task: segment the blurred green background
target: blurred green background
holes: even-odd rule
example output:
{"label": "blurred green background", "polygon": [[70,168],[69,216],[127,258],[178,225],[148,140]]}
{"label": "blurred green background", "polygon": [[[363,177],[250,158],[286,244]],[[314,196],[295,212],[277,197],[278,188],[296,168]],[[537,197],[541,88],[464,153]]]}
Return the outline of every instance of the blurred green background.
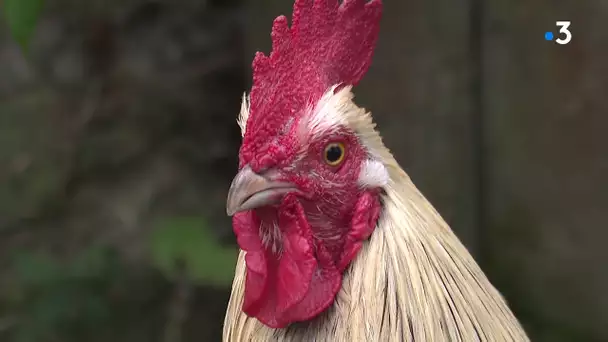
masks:
{"label": "blurred green background", "polygon": [[[240,134],[235,121],[243,91],[249,88],[251,58],[256,50],[269,51],[272,18],[290,13],[292,2],[284,0],[0,0],[0,265],[0,342],[129,341],[219,341],[237,250],[224,206],[227,189],[236,170]],[[608,268],[608,151],[606,94],[608,90],[608,35],[603,27],[608,8],[603,2],[513,1],[386,0],[378,51],[368,76],[355,91],[359,103],[372,110],[386,143],[404,168],[459,235],[506,298],[535,341],[608,341]],[[544,31],[555,31],[557,20],[572,20],[573,41],[564,47],[543,40]]]}

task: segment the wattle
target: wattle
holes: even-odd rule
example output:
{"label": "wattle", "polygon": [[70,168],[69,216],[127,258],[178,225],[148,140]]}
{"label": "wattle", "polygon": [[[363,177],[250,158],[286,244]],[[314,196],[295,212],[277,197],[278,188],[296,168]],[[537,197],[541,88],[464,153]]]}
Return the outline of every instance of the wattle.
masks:
{"label": "wattle", "polygon": [[309,320],[330,306],[341,286],[341,273],[335,265],[329,253],[313,238],[312,231],[301,205],[295,196],[285,196],[278,214],[278,222],[281,229],[281,249],[276,253],[262,243],[259,229],[261,221],[254,210],[234,215],[233,225],[239,246],[246,252],[246,277],[243,310],[246,314],[254,317],[271,328],[282,328],[294,322]]}
{"label": "wattle", "polygon": [[246,275],[243,311],[271,328],[283,328],[294,322],[310,320],[328,308],[333,302],[341,286],[343,272],[353,260],[362,246],[364,241],[370,237],[379,219],[381,207],[377,190],[369,190],[360,194],[348,219],[348,227],[341,239],[342,243],[338,249],[328,250],[328,244],[315,239],[312,228],[307,219],[303,207],[294,194],[288,194],[282,201],[279,209],[272,213],[272,221],[277,220],[280,228],[280,249],[262,245],[260,227],[262,222],[256,211],[249,211],[236,214],[233,218],[233,226],[240,248],[245,251]]}

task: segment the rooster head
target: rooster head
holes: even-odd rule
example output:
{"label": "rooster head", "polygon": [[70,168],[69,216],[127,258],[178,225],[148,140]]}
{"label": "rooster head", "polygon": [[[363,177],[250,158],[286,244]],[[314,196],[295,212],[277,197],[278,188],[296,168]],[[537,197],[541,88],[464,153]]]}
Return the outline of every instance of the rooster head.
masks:
{"label": "rooster head", "polygon": [[364,111],[352,103],[351,87],[357,84],[369,68],[378,33],[382,6],[380,0],[343,0],[295,0],[291,28],[283,15],[275,19],[272,30],[272,51],[268,57],[258,51],[253,62],[253,84],[249,97],[244,97],[239,122],[244,137],[239,155],[239,171],[232,183],[227,200],[227,213],[233,216],[233,227],[240,248],[246,252],[246,275],[243,311],[271,328],[282,328],[294,322],[310,320],[328,308],[340,289],[343,273],[374,229],[380,214],[380,191],[388,180],[388,171],[365,142],[366,138],[354,122],[370,120]]}

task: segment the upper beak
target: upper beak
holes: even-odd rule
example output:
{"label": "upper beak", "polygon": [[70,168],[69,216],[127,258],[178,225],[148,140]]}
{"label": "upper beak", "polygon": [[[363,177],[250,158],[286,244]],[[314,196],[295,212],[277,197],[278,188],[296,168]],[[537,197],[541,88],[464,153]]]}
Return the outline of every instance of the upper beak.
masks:
{"label": "upper beak", "polygon": [[229,216],[235,215],[235,213],[278,203],[283,195],[296,189],[294,185],[290,183],[271,180],[266,176],[254,173],[249,166],[245,166],[234,178],[228,193],[226,208]]}

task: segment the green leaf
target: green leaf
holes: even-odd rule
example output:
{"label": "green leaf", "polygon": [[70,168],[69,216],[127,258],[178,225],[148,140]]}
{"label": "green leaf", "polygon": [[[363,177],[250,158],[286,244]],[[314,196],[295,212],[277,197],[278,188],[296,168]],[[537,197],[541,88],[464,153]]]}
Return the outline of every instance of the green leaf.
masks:
{"label": "green leaf", "polygon": [[80,256],[72,261],[68,268],[69,276],[77,278],[90,278],[103,277],[108,275],[108,268],[111,264],[113,260],[111,259],[112,255],[107,247],[103,246],[92,246],[82,252]]}
{"label": "green leaf", "polygon": [[4,0],[4,6],[3,10],[6,22],[11,33],[16,42],[25,50],[27,50],[27,46],[36,26],[40,14],[44,5],[44,0]]}
{"label": "green leaf", "polygon": [[18,298],[7,300],[1,297],[7,296],[5,289],[0,294],[0,304],[8,303],[13,311],[18,312],[19,319],[11,329],[12,341],[19,342],[48,341],[77,341],[90,340],[81,337],[96,329],[100,330],[114,318],[113,302],[109,295],[116,284],[113,274],[116,260],[113,249],[103,246],[92,245],[70,260],[62,260],[46,253],[17,250],[11,254],[12,277],[21,292],[16,294]]}
{"label": "green leaf", "polygon": [[56,282],[61,276],[61,267],[56,261],[49,257],[44,255],[29,253],[24,251],[14,252],[12,263],[16,276],[25,287],[36,286],[44,286]]}
{"label": "green leaf", "polygon": [[175,276],[180,261],[184,266],[189,278],[197,283],[221,286],[229,286],[233,280],[236,257],[236,249],[221,247],[213,236],[202,218],[198,217],[179,217],[162,220],[150,236],[150,246],[151,256],[155,265],[169,277]]}

